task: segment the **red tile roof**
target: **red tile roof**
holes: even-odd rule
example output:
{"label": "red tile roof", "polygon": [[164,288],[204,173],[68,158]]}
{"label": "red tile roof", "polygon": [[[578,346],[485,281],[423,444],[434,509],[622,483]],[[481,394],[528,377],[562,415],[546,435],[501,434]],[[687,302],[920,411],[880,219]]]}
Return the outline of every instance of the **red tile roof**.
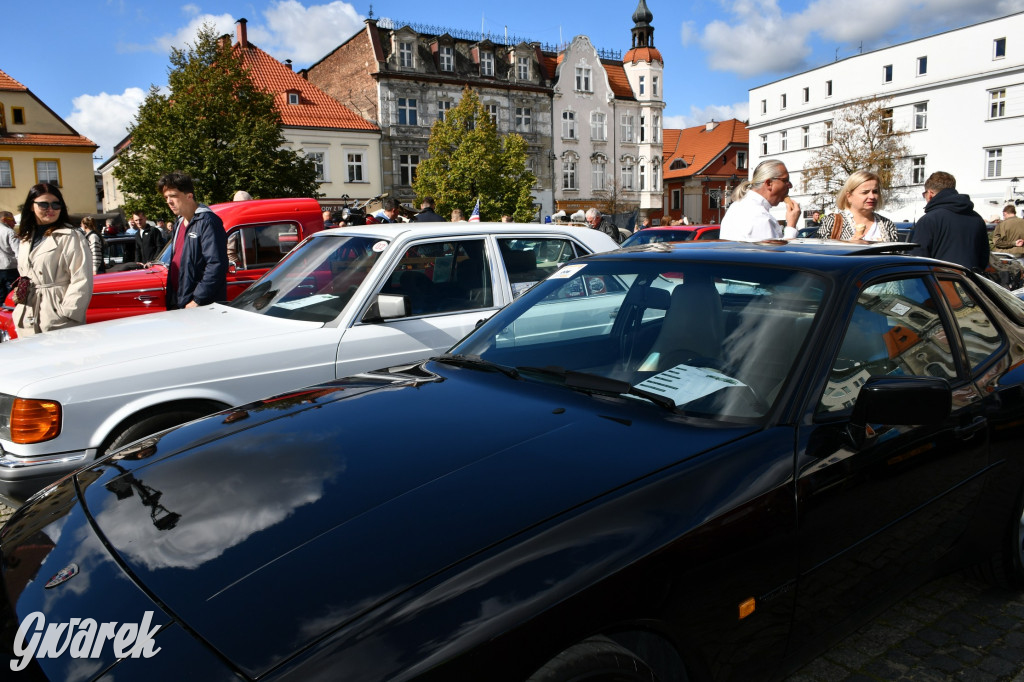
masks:
{"label": "red tile roof", "polygon": [[657,48],[649,47],[645,46],[631,49],[627,51],[623,58],[623,62],[630,62],[634,63],[643,62],[652,63],[656,61],[664,63],[661,53]]}
{"label": "red tile roof", "polygon": [[[668,179],[686,177],[699,174],[706,166],[717,158],[729,145],[748,144],[749,138],[746,123],[735,119],[720,122],[710,131],[706,129],[706,124],[684,129],[663,129],[663,149],[665,160],[663,178]],[[672,170],[671,165],[674,160],[680,158],[687,164],[686,168]]]}
{"label": "red tile roof", "polygon": [[[296,74],[288,67],[251,43],[242,48],[236,42],[232,48],[236,51],[244,49],[243,58],[244,64],[250,71],[253,82],[261,89],[274,94],[275,106],[280,113],[284,126],[376,131],[379,127],[363,118],[313,84]],[[299,93],[299,104],[288,104],[288,92]]]}
{"label": "red tile roof", "polygon": [[633,92],[621,62],[606,62],[602,59],[602,64],[608,76],[609,83],[615,97],[622,99],[635,99]]}
{"label": "red tile roof", "polygon": [[1,70],[0,71],[0,91],[27,91],[28,89],[22,84]]}
{"label": "red tile roof", "polygon": [[25,145],[48,146],[79,147],[87,147],[95,150],[98,146],[87,138],[78,134],[68,135],[32,133],[0,134],[0,145]]}

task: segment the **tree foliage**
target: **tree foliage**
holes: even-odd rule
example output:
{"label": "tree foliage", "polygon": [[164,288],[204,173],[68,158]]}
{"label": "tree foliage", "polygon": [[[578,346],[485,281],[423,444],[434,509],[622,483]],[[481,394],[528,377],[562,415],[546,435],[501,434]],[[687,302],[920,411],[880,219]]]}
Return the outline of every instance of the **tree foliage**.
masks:
{"label": "tree foliage", "polygon": [[413,187],[419,200],[427,196],[434,197],[436,209],[441,215],[447,215],[456,207],[468,217],[479,198],[481,221],[495,221],[505,214],[511,215],[516,222],[528,222],[535,217],[531,190],[536,178],[526,167],[527,142],[519,134],[499,135],[490,115],[472,89],[466,88],[458,105],[449,110],[444,118],[434,123],[428,145],[429,157],[418,165]]}
{"label": "tree foliage", "polygon": [[831,131],[832,142],[821,147],[809,157],[802,174],[804,193],[812,195],[811,206],[827,211],[834,207],[836,196],[850,174],[860,169],[871,170],[881,177],[881,188],[891,206],[900,206],[899,189],[907,185],[906,159],[911,155],[906,132],[896,128],[893,121],[893,112],[888,99],[871,98],[857,101],[838,111],[834,117]]}
{"label": "tree foliage", "polygon": [[256,198],[318,196],[315,166],[298,152],[284,148],[280,117],[273,104],[273,95],[259,89],[251,80],[239,54],[217,39],[212,26],[205,24],[199,29],[196,41],[185,50],[172,49],[168,79],[169,94],[152,86],[129,129],[131,145],[120,154],[114,173],[126,198],[126,210],[143,210],[154,216],[169,213],[155,186],[159,178],[170,171],[182,171],[194,179],[197,199],[207,203],[230,201],[237,190],[244,189]]}

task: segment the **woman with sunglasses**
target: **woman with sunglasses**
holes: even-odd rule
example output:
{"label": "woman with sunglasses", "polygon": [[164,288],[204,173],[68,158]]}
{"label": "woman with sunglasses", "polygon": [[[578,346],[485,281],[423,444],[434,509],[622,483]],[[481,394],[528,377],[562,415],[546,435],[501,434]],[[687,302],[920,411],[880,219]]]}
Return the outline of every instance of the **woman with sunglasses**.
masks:
{"label": "woman with sunglasses", "polygon": [[59,188],[49,183],[40,183],[30,189],[22,211],[18,267],[20,275],[30,281],[23,301],[20,296],[14,311],[14,320],[20,337],[36,334],[85,323],[88,304],[91,297],[93,268],[92,257],[83,233],[71,225],[67,209]]}

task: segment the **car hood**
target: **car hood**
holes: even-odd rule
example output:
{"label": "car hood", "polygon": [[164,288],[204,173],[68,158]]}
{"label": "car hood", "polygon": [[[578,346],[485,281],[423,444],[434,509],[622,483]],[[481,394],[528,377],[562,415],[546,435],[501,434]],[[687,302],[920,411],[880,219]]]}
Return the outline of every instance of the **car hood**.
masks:
{"label": "car hood", "polygon": [[52,379],[80,372],[92,372],[140,358],[146,358],[154,363],[174,362],[161,358],[171,354],[191,353],[207,347],[217,347],[272,335],[322,327],[321,323],[297,322],[237,310],[227,306],[216,304],[197,308],[162,312],[78,326],[3,343],[4,370],[0,377],[0,392],[26,396],[31,394],[35,385],[44,382],[42,390],[51,390]]}
{"label": "car hood", "polygon": [[[246,673],[255,678],[336,629],[481,552],[689,456],[751,433],[752,427],[698,427],[649,404],[626,398],[598,398],[476,370],[425,364],[415,375],[381,378],[368,375],[305,390],[217,414],[140,443],[78,477],[85,502],[108,546],[153,597]],[[682,444],[672,448],[636,448],[641,433],[651,441]],[[248,616],[257,603],[260,618]]]}
{"label": "car hood", "polygon": [[140,289],[151,290],[155,289],[164,290],[166,286],[167,268],[162,264],[154,264],[142,269],[97,274],[93,279],[93,295],[135,290]]}

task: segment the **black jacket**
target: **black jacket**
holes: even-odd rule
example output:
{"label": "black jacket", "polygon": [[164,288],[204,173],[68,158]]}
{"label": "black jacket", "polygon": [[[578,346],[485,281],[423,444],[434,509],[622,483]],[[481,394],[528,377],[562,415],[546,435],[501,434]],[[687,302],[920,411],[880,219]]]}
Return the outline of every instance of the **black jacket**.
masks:
{"label": "black jacket", "polygon": [[601,220],[596,228],[599,231],[603,232],[613,239],[617,244],[623,241],[621,234],[614,222],[606,216],[602,216]]}
{"label": "black jacket", "polygon": [[[226,279],[228,267],[226,236],[221,218],[201,203],[186,229],[177,282],[173,284],[168,277],[167,298],[167,309],[183,308],[194,299],[200,306],[228,300]],[[182,224],[180,218],[171,239],[176,239]]]}
{"label": "black jacket", "polygon": [[989,245],[986,225],[982,217],[973,210],[973,203],[968,195],[957,193],[955,189],[943,189],[932,198],[924,209],[925,215],[918,220],[909,240],[920,245],[910,252],[914,255],[929,257],[956,263],[975,270],[983,271],[989,264]]}
{"label": "black jacket", "polygon": [[138,262],[145,263],[152,262],[159,253],[164,244],[164,238],[162,232],[154,226],[147,225],[136,233],[135,238],[135,257]]}
{"label": "black jacket", "polygon": [[430,208],[426,208],[421,210],[415,217],[415,222],[445,222],[445,219]]}

